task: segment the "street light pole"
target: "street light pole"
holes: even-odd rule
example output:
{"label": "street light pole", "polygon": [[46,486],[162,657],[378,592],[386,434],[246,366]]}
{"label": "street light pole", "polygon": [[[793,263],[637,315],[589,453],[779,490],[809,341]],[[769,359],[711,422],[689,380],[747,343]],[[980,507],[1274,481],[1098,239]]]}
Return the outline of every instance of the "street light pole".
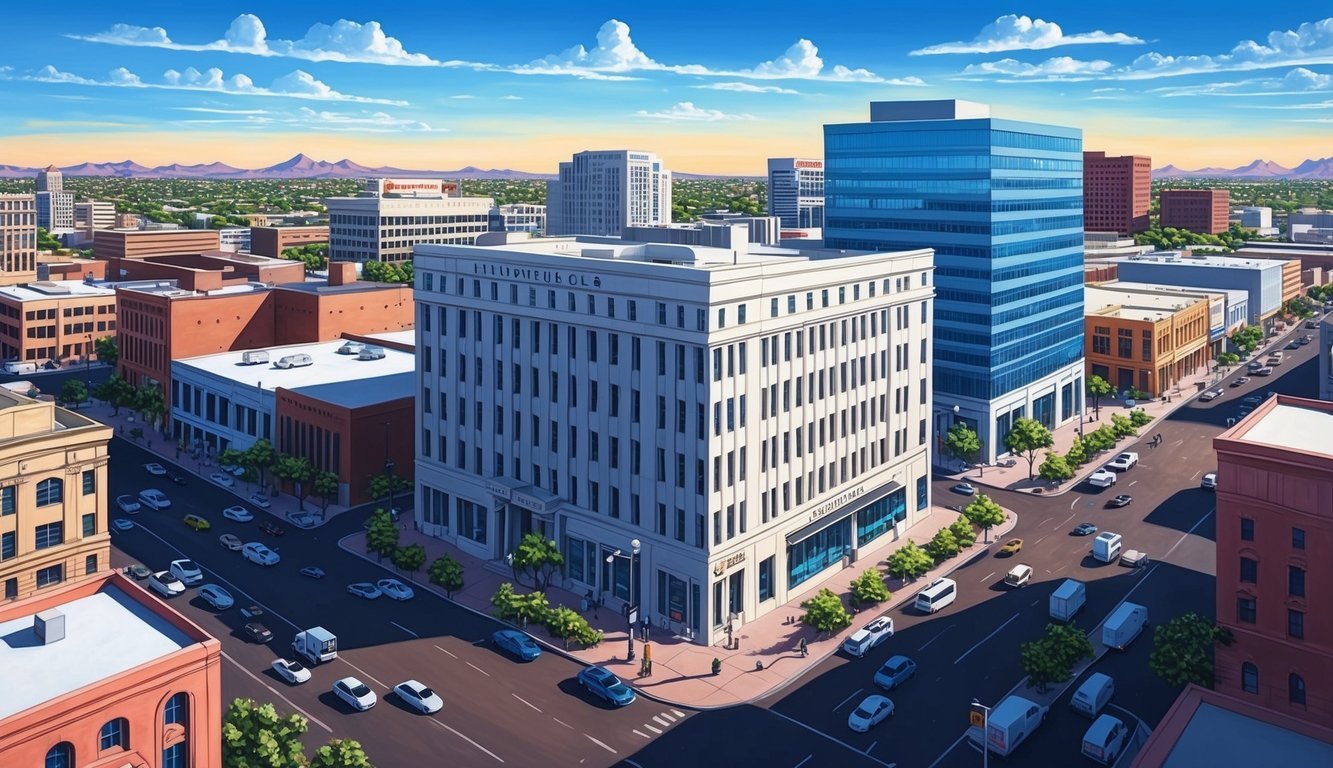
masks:
{"label": "street light pole", "polygon": [[973,717],[974,723],[976,710],[981,710],[981,745],[983,757],[983,768],[988,768],[989,762],[988,719],[991,708],[981,704],[975,697],[972,701]]}
{"label": "street light pole", "polygon": [[629,562],[628,592],[625,611],[627,620],[627,661],[633,661],[635,657],[634,640],[634,627],[638,607],[635,601],[634,581],[636,566],[636,560],[641,548],[641,541],[635,538],[630,542],[632,550],[628,556],[624,554],[618,548],[605,559],[608,564],[612,564],[616,558],[627,558]]}
{"label": "street light pole", "polygon": [[396,519],[394,513],[394,490],[393,473],[395,465],[390,456],[389,440],[390,430],[390,425],[387,421],[385,425],[385,461],[384,465],[387,483],[388,493],[388,511],[391,517]]}

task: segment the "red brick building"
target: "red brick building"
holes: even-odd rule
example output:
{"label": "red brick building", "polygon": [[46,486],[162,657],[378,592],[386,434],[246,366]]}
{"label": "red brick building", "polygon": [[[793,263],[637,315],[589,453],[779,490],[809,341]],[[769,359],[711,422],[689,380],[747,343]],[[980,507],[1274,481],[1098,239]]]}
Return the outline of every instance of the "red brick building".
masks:
{"label": "red brick building", "polygon": [[1217,622],[1232,631],[1236,642],[1216,651],[1216,689],[1278,713],[1317,724],[1333,723],[1333,602],[1328,591],[1333,584],[1333,513],[1333,403],[1279,395],[1268,399],[1245,419],[1213,440],[1218,457],[1216,604]]}
{"label": "red brick building", "polygon": [[1150,157],[1133,155],[1109,157],[1103,152],[1084,151],[1083,156],[1084,230],[1091,232],[1115,232],[1128,235],[1149,229],[1151,162]]}
{"label": "red brick building", "polygon": [[221,646],[217,639],[117,572],[110,572],[45,589],[36,595],[0,606],[0,629],[8,642],[0,644],[0,725],[0,765],[132,768],[221,768]]}
{"label": "red brick building", "polygon": [[150,256],[193,254],[218,250],[220,246],[220,236],[217,230],[197,230],[185,229],[157,230],[113,229],[95,231],[93,248],[95,258],[105,260],[116,258],[142,258]]}
{"label": "red brick building", "polygon": [[1224,189],[1170,189],[1159,192],[1161,227],[1183,229],[1202,234],[1219,234],[1227,231],[1229,226],[1229,191]]}
{"label": "red brick building", "polygon": [[330,228],[326,225],[317,226],[285,226],[279,227],[251,226],[251,253],[276,258],[280,257],[283,250],[287,248],[317,244],[328,245]]}

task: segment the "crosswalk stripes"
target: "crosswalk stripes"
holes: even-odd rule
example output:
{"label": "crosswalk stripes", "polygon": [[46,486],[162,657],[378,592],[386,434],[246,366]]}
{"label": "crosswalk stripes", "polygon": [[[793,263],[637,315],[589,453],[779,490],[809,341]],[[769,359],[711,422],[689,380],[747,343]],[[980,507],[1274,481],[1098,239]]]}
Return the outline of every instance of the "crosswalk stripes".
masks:
{"label": "crosswalk stripes", "polygon": [[[685,717],[685,713],[677,709],[661,712],[652,716],[651,721],[642,723],[639,728],[632,729],[632,733],[646,740],[650,740],[656,735],[661,735],[664,729],[669,728]],[[652,735],[644,732],[649,731]]]}

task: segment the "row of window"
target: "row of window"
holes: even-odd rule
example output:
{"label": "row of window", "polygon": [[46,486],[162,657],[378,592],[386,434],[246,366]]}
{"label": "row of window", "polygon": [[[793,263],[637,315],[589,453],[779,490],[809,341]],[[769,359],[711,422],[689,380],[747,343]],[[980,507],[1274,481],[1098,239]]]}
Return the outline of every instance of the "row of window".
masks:
{"label": "row of window", "polygon": [[912,129],[909,123],[883,121],[843,126],[830,126],[825,133],[825,154],[832,154],[839,150],[895,147],[904,149],[948,147],[1002,147],[1053,152],[1082,153],[1082,139],[993,129],[963,123],[943,124],[928,130]]}
{"label": "row of window", "polygon": [[[98,731],[98,754],[84,759],[82,763],[76,762],[74,745],[67,741],[60,742],[50,748],[45,756],[44,768],[74,768],[78,765],[89,763],[111,753],[130,750],[129,723],[126,718],[121,717],[106,721]],[[162,721],[163,725],[178,725],[188,728],[188,694],[182,692],[173,695],[164,706]],[[185,768],[188,764],[188,740],[180,740],[172,744],[163,746],[161,768]]]}
{"label": "row of window", "polygon": [[[1288,675],[1288,700],[1291,705],[1301,707],[1306,707],[1307,695],[1305,682],[1302,676],[1293,672]],[[1244,692],[1257,695],[1259,691],[1259,670],[1256,664],[1248,661],[1241,664],[1241,687]]]}

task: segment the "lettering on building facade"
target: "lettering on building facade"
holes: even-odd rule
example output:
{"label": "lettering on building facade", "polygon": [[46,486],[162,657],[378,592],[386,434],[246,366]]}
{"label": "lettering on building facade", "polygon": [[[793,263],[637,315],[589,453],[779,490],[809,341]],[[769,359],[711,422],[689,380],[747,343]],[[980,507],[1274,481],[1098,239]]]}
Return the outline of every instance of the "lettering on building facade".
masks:
{"label": "lettering on building facade", "polygon": [[713,572],[715,576],[722,576],[726,571],[735,566],[745,562],[746,558],[746,553],[742,551],[732,555],[724,560],[720,560],[714,565]]}
{"label": "lettering on building facade", "polygon": [[812,509],[809,516],[809,520],[813,521],[840,508],[849,502],[863,495],[865,489],[864,484],[841,494]]}
{"label": "lettering on building facade", "polygon": [[600,288],[602,284],[601,277],[570,272],[566,273],[555,270],[524,267],[513,267],[508,265],[489,263],[473,263],[473,274],[494,277],[500,277],[524,281],[585,288]]}

